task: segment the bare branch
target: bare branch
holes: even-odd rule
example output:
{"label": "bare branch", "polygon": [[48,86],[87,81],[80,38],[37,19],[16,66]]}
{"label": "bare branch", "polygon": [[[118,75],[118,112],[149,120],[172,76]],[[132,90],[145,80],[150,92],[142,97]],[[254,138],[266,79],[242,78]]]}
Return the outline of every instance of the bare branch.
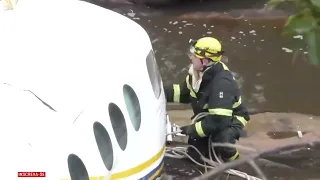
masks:
{"label": "bare branch", "polygon": [[[254,160],[262,156],[263,156],[276,153],[290,149],[295,149],[310,145],[311,146],[315,145],[320,143],[320,140],[316,140],[314,141],[303,141],[296,143],[291,144],[278,147],[261,151],[256,151],[258,152],[253,153],[247,157],[236,160],[232,162],[224,163],[218,166],[212,170],[202,176],[194,178],[193,180],[199,180],[212,179],[216,177],[221,173],[229,169],[231,169],[245,163],[249,163]],[[241,148],[237,145],[228,144],[223,147],[230,147]],[[213,145],[218,146],[217,143]],[[223,145],[219,143],[219,145]]]}
{"label": "bare branch", "polygon": [[257,152],[257,150],[252,148],[247,147],[240,145],[228,143],[218,143],[212,142],[212,146],[217,147],[224,147],[235,148],[244,150],[248,151]]}
{"label": "bare branch", "polygon": [[250,164],[251,166],[257,173],[262,179],[263,180],[267,180],[266,176],[264,174],[254,161],[255,160],[249,160],[248,162],[249,166]]}

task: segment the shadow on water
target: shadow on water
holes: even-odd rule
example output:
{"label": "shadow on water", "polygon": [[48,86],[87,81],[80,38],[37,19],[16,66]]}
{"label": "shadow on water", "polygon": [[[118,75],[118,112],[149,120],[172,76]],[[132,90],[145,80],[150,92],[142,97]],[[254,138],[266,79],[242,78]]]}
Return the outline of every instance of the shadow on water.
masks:
{"label": "shadow on water", "polygon": [[[319,66],[311,66],[306,59],[306,47],[303,43],[301,36],[290,37],[286,39],[281,36],[282,28],[286,20],[288,13],[280,11],[265,12],[261,10],[266,0],[249,1],[230,0],[230,2],[224,1],[205,3],[189,4],[185,6],[163,10],[155,10],[148,7],[127,5],[121,7],[104,3],[97,3],[101,6],[105,6],[134,20],[146,29],[152,41],[164,83],[180,82],[185,76],[188,69],[189,61],[186,55],[189,38],[195,39],[205,36],[214,36],[221,41],[227,57],[224,61],[234,73],[243,93],[245,104],[254,111],[294,112],[320,115],[319,107],[320,97],[320,83],[318,79],[320,75]],[[265,157],[266,159],[286,164],[299,169],[294,171],[290,169],[283,169],[265,164],[261,166],[270,179],[299,179],[303,180],[320,177],[320,147],[316,146],[311,149],[302,149],[298,151]],[[196,174],[198,167],[178,160],[166,159],[166,173],[176,175],[180,179],[189,179],[191,172]],[[295,132],[269,132],[267,135],[274,139],[281,139],[296,136]],[[239,167],[251,175],[256,175],[248,166]]]}

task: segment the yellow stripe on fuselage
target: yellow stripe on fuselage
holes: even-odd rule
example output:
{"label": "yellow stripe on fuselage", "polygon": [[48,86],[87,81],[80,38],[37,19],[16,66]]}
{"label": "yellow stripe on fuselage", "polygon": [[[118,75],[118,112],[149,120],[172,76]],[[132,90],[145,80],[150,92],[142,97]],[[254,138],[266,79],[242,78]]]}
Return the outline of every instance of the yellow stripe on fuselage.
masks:
{"label": "yellow stripe on fuselage", "polygon": [[152,176],[147,179],[149,180],[153,180],[157,177],[159,176],[162,171],[164,167],[164,162],[162,162],[160,167]]}
{"label": "yellow stripe on fuselage", "polygon": [[[164,153],[165,149],[166,146],[164,145],[160,151],[152,157],[146,161],[134,167],[124,171],[119,172],[112,174],[109,176],[109,180],[114,180],[126,178],[133,175],[138,173],[148,168],[161,158]],[[158,169],[149,179],[156,177],[157,177],[163,168],[164,164],[162,162],[161,168]],[[89,180],[104,180],[104,177],[106,176],[91,176],[90,175]],[[65,179],[60,179],[63,180],[72,180],[69,178],[63,178]]]}
{"label": "yellow stripe on fuselage", "polygon": [[137,166],[121,172],[115,173],[110,175],[109,179],[112,180],[120,179],[125,178],[138,173],[146,169],[159,160],[164,153],[165,149],[166,146],[164,145],[160,151],[155,155],[148,160]]}

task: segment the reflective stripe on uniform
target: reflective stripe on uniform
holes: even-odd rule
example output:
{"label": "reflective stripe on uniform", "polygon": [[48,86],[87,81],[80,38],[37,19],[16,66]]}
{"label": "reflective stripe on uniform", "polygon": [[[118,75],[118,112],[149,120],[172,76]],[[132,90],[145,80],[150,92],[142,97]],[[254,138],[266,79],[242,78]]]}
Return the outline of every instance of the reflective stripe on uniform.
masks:
{"label": "reflective stripe on uniform", "polygon": [[[242,102],[241,97],[242,96],[240,96],[238,101],[233,104],[232,108],[234,109],[240,106]],[[203,109],[208,109],[208,104],[205,104],[203,107]]]}
{"label": "reflective stripe on uniform", "polygon": [[240,96],[238,101],[234,103],[232,107],[235,108],[236,108],[241,105],[242,101],[241,96]]}
{"label": "reflective stripe on uniform", "polygon": [[[232,108],[234,109],[240,106],[242,102],[241,96],[240,96],[238,101],[233,104]],[[208,104],[205,104],[203,107],[203,109],[208,109]]]}
{"label": "reflective stripe on uniform", "polygon": [[204,137],[207,135],[205,135],[203,130],[202,127],[201,121],[200,121],[196,123],[195,124],[195,128],[197,133],[200,137]]}
{"label": "reflective stripe on uniform", "polygon": [[223,67],[224,70],[229,70],[229,69],[223,62],[219,61],[219,63],[221,63]]}
{"label": "reflective stripe on uniform", "polygon": [[[229,69],[223,62],[219,61],[219,63],[221,63],[224,70],[231,71]],[[236,80],[234,76],[232,76],[234,80]]]}
{"label": "reflective stripe on uniform", "polygon": [[213,115],[230,116],[232,116],[233,112],[233,110],[220,108],[216,108],[214,109],[209,109],[209,113]]}
{"label": "reflective stripe on uniform", "polygon": [[188,88],[190,92],[190,96],[194,98],[196,98],[196,95],[191,86],[189,82],[189,75],[187,75],[186,78],[187,88]]}
{"label": "reflective stripe on uniform", "polygon": [[244,117],[235,115],[235,117],[244,125],[242,126],[246,126],[247,122],[247,121]]}
{"label": "reflective stripe on uniform", "polygon": [[231,157],[228,159],[231,161],[235,160],[239,155],[239,152],[237,150],[236,153]]}
{"label": "reflective stripe on uniform", "polygon": [[178,103],[180,103],[180,88],[179,84],[173,84],[173,89],[174,93],[173,98],[173,102]]}

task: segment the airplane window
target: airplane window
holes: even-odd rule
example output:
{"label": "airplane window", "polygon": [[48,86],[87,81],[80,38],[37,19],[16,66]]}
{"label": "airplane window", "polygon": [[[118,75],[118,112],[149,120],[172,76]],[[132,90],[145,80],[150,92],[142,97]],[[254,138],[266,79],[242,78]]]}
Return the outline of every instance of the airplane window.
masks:
{"label": "airplane window", "polygon": [[161,93],[161,77],[154,54],[153,50],[151,50],[148,55],[146,59],[147,63],[146,61],[149,76],[152,86],[155,96],[158,99]]}
{"label": "airplane window", "polygon": [[120,109],[116,104],[112,103],[110,103],[108,108],[109,112],[109,114],[112,126],[118,143],[120,147],[123,151],[126,149],[127,143],[127,129],[125,119],[123,114]]}
{"label": "airplane window", "polygon": [[105,128],[102,124],[96,121],[93,125],[93,128],[96,141],[101,157],[105,166],[109,171],[112,169],[113,165],[113,148],[110,136],[109,135],[109,134]]}
{"label": "airplane window", "polygon": [[69,172],[71,179],[72,180],[89,180],[89,176],[86,168],[83,162],[77,155],[73,154],[69,154],[68,159],[68,166]]}
{"label": "airplane window", "polygon": [[129,116],[131,120],[133,126],[136,131],[138,131],[140,127],[141,123],[141,110],[139,100],[134,90],[128,85],[124,85],[123,88],[123,93],[125,102]]}

